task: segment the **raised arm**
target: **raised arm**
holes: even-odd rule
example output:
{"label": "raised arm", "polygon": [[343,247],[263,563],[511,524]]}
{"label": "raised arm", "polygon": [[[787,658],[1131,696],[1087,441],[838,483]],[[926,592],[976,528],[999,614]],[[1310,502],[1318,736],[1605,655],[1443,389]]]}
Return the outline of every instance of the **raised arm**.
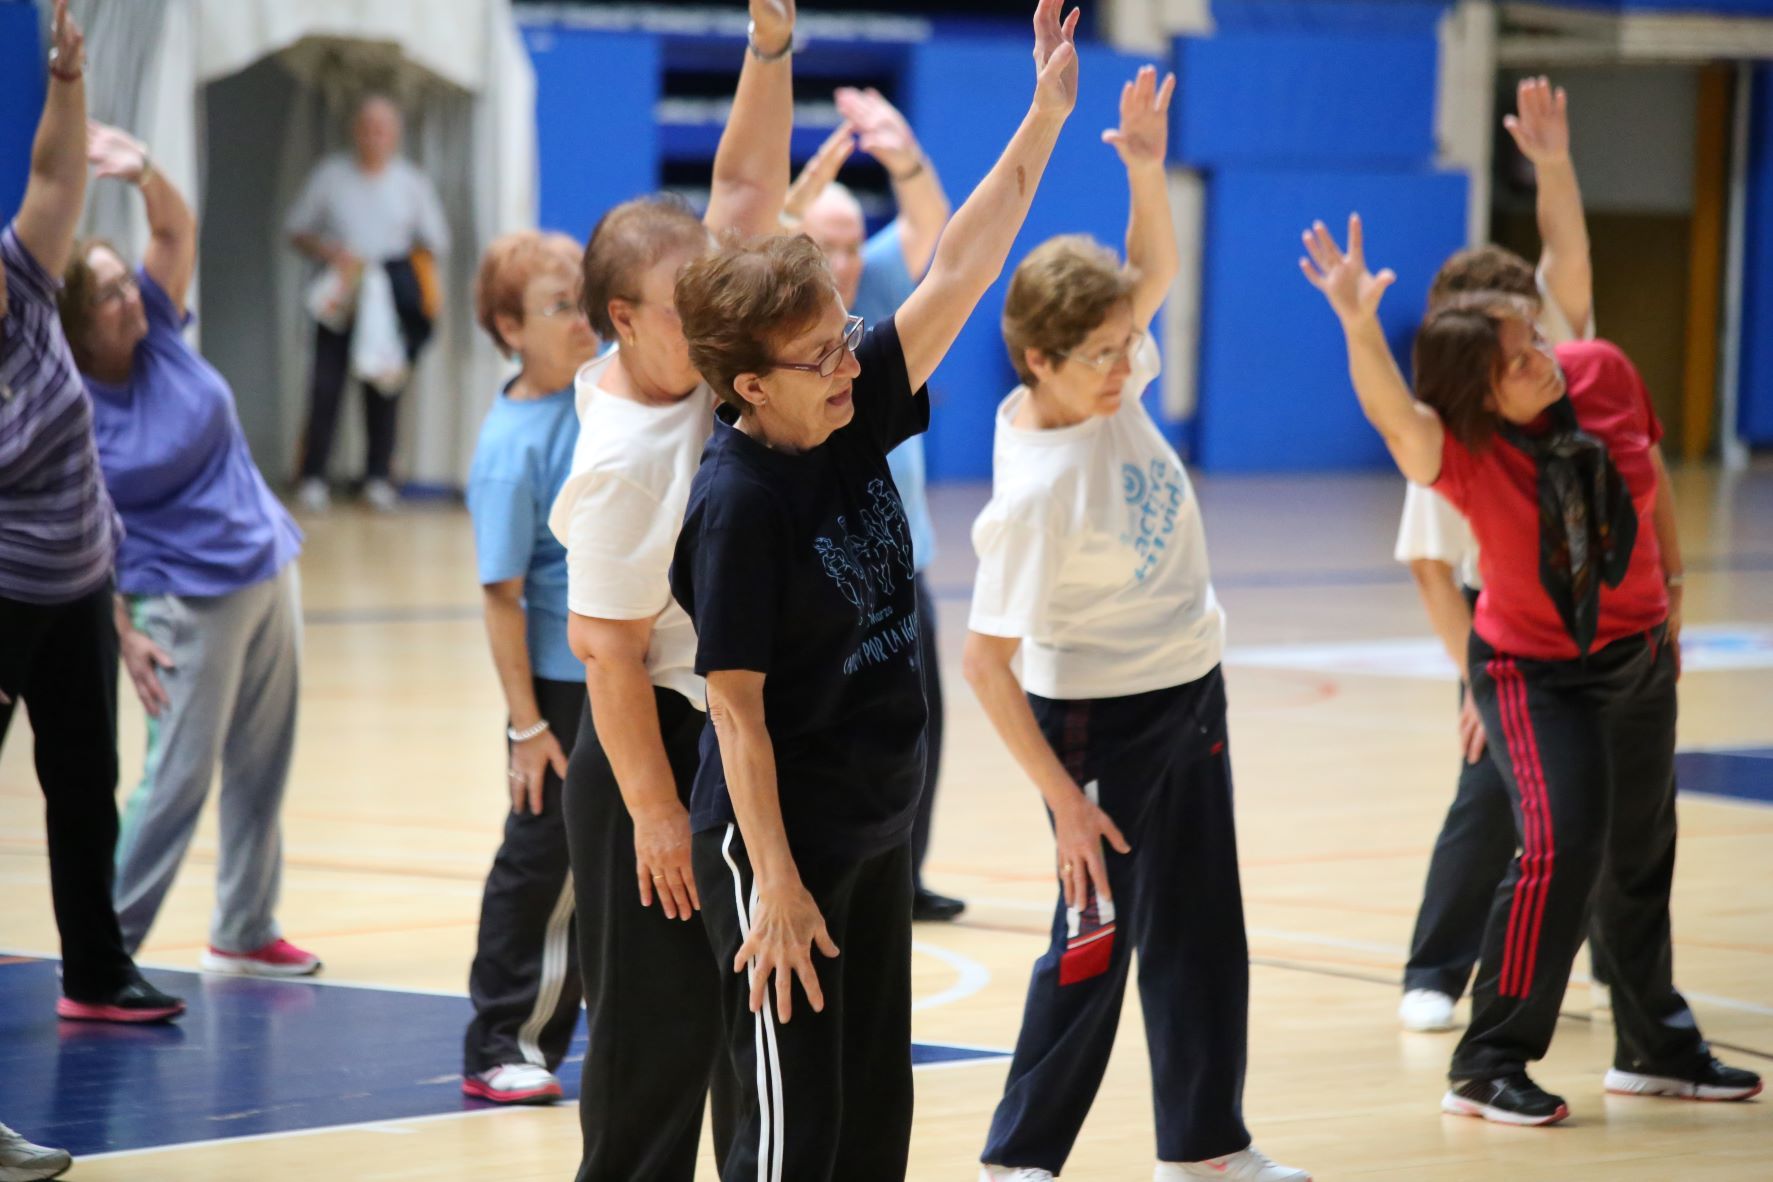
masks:
{"label": "raised arm", "polygon": [[790,183],[790,145],[793,119],[792,58],[796,0],[749,0],[750,37],[731,110],[715,156],[709,206],[703,222],[717,234],[730,229],[747,236],[775,231]]}
{"label": "raised arm", "polygon": [[1346,338],[1350,376],[1365,416],[1381,435],[1401,472],[1409,479],[1425,486],[1432,485],[1440,473],[1444,428],[1435,412],[1412,397],[1385,338],[1376,313],[1383,295],[1396,277],[1388,268],[1375,275],[1367,270],[1360,217],[1351,213],[1348,228],[1348,251],[1344,255],[1321,220],[1302,236],[1309,257],[1298,260],[1306,279],[1324,295],[1341,322]]}
{"label": "raised arm", "polygon": [[1517,92],[1517,114],[1504,118],[1504,124],[1524,156],[1534,165],[1537,183],[1536,212],[1542,242],[1541,267],[1547,288],[1578,337],[1586,335],[1592,314],[1593,286],[1590,246],[1580,191],[1571,156],[1566,91],[1552,88],[1545,76],[1521,80]]}
{"label": "raised arm", "polygon": [[941,235],[953,210],[933,164],[924,153],[905,117],[875,89],[839,88],[835,93],[836,106],[858,134],[861,150],[878,160],[889,175],[898,211],[899,241],[907,271],[914,281],[922,279],[931,264]]}
{"label": "raised arm", "polygon": [[87,156],[99,178],[117,179],[139,187],[143,197],[151,237],[142,260],[145,270],[168,295],[179,314],[183,314],[196,260],[197,226],[189,206],[173,184],[152,163],[146,147],[127,133],[95,121],[89,121]]}
{"label": "raised arm", "polygon": [[1175,84],[1174,74],[1167,74],[1159,87],[1156,68],[1148,65],[1122,87],[1119,128],[1104,130],[1102,140],[1115,148],[1127,170],[1130,206],[1126,243],[1127,265],[1139,275],[1132,293],[1134,323],[1141,328],[1150,324],[1180,269],[1180,257],[1170,209],[1165,165],[1170,103]]}
{"label": "raised arm", "polygon": [[16,231],[23,246],[47,273],[59,276],[65,268],[84,203],[86,180],[86,97],[84,85],[84,45],[82,32],[67,11],[67,0],[55,0],[49,82],[43,110],[33,142],[27,186],[15,220]]}
{"label": "raised arm", "polygon": [[1040,0],[1034,17],[1037,84],[1032,106],[998,160],[958,210],[938,247],[929,273],[894,317],[913,390],[925,384],[953,343],[978,302],[1000,273],[1024,220],[1064,123],[1076,103],[1078,79],[1074,34],[1080,10],[1060,21],[1062,0]]}

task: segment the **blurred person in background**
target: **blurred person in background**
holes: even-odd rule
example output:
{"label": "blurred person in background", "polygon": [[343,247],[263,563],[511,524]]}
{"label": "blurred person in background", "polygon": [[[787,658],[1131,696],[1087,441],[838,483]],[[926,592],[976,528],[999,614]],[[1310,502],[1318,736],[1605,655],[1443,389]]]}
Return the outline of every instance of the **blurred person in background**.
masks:
{"label": "blurred person in background", "polygon": [[[784,225],[804,231],[824,251],[844,304],[867,323],[878,324],[894,314],[926,273],[952,209],[939,178],[902,114],[874,89],[839,88],[834,94],[843,121],[803,169],[791,188],[784,212]],[[929,711],[926,772],[913,833],[913,920],[949,922],[965,910],[963,901],[933,892],[923,883],[922,868],[927,854],[942,751],[943,703],[937,640],[937,610],[925,573],[936,552],[935,530],[927,498],[924,439],[915,434],[889,453],[888,461],[911,532],[919,620],[922,682]],[[834,179],[856,147],[882,164],[891,182],[898,212],[892,223],[867,237],[862,206],[849,189]]]}
{"label": "blurred person in background", "polygon": [[[311,173],[285,220],[285,229],[295,250],[330,272],[329,280],[362,293],[365,268],[385,268],[390,282],[409,364],[416,359],[438,310],[434,257],[449,250],[449,231],[435,186],[419,168],[400,155],[403,127],[400,110],[388,97],[373,93],[360,102],[352,124],[353,150],[327,156]],[[355,313],[347,302],[334,324],[317,321],[309,414],[300,471],[299,500],[306,511],[322,512],[329,502],[326,471],[331,455],[340,404],[351,373]],[[391,478],[400,388],[382,389],[363,382],[367,452],[363,495],[373,508],[392,510],[399,499]]]}
{"label": "blurred person in background", "polygon": [[98,176],[134,185],[142,194],[150,235],[141,266],[130,266],[109,242],[78,242],[65,270],[60,302],[61,322],[91,398],[101,466],[126,530],[116,561],[116,627],[124,665],[150,720],[143,778],[128,800],[119,846],[115,897],[125,945],[138,950],[178,872],[220,767],[217,898],[202,964],[205,971],[266,976],[304,976],[318,971],[320,959],[282,938],[274,915],[282,871],[281,814],[294,751],[300,671],[299,531],[252,461],[228,383],[182,335],[193,318],[185,303],[196,264],[197,222],[181,194],[154,165],[145,146],[119,130],[95,123],[90,126],[88,156]]}
{"label": "blurred person in background", "polygon": [[[63,0],[57,0],[46,101],[33,145],[27,185],[16,218],[0,232],[0,743],[20,700],[26,705],[35,739],[35,764],[45,803],[49,870],[62,954],[62,992],[56,1013],[66,1019],[123,1022],[163,1021],[184,1012],[184,1002],[157,990],[140,975],[126,948],[111,897],[118,826],[115,804],[117,635],[112,620],[112,568],[122,527],[105,487],[93,431],[93,409],[56,315],[57,276],[69,258],[85,195],[87,142],[83,39]],[[28,1148],[5,1147],[7,1156],[28,1156]]]}
{"label": "blurred person in background", "polygon": [[556,1075],[579,1016],[582,994],[561,783],[586,703],[585,669],[567,640],[567,552],[547,527],[548,512],[568,474],[579,433],[573,386],[574,373],[595,355],[599,343],[579,304],[581,246],[568,235],[527,230],[501,236],[488,247],[480,264],[475,293],[477,319],[502,354],[519,362],[520,370],[500,391],[484,420],[469,473],[467,501],[473,524],[487,635],[506,705],[508,812],[503,839],[486,882],[469,989],[475,1012],[464,1037],[463,1093],[498,1103],[548,1103],[563,1094]]}

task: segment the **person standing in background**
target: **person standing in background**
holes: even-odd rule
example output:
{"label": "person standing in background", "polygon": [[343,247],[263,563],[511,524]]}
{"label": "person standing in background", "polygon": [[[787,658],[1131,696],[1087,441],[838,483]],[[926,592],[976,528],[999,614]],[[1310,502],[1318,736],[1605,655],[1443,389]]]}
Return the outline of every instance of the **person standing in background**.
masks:
{"label": "person standing in background", "polygon": [[[388,267],[411,361],[428,330],[410,327],[414,317],[428,311],[411,305],[435,300],[424,292],[435,276],[429,257],[448,252],[449,232],[437,191],[429,178],[400,154],[403,124],[399,109],[388,97],[374,93],[360,102],[352,125],[353,151],[329,155],[314,169],[284,221],[291,245],[309,260],[335,271],[345,284],[358,285],[365,267]],[[339,409],[350,372],[353,323],[347,321],[341,329],[317,322],[309,415],[300,472],[299,500],[305,509],[319,513],[330,503],[326,480]],[[363,393],[367,441],[364,497],[376,510],[389,511],[397,505],[398,495],[390,479],[400,391],[379,391],[366,385]]]}
{"label": "person standing in background", "polygon": [[108,242],[79,242],[67,266],[59,303],[63,328],[91,397],[100,465],[127,529],[116,559],[116,629],[124,664],[150,721],[143,777],[129,799],[117,856],[116,904],[126,948],[139,949],[177,875],[219,767],[220,834],[215,908],[203,970],[257,976],[306,976],[319,970],[320,959],[282,938],[274,915],[282,873],[281,814],[294,753],[300,674],[300,532],[254,465],[226,380],[183,338],[192,318],[185,301],[196,265],[197,223],[181,194],[153,164],[145,146],[114,127],[90,124],[88,154],[98,176],[130,183],[141,192],[150,233],[142,265],[132,268]]}
{"label": "person standing in background", "polygon": [[484,420],[470,470],[466,497],[474,528],[487,635],[507,706],[509,812],[502,843],[487,878],[469,987],[475,1013],[464,1036],[463,1094],[499,1103],[548,1103],[563,1094],[555,1072],[566,1053],[583,998],[561,785],[586,701],[585,669],[567,641],[567,552],[548,527],[548,511],[568,475],[579,433],[573,386],[574,373],[597,354],[598,340],[579,304],[581,245],[565,234],[524,230],[502,236],[486,248],[475,291],[477,319],[502,354],[520,361],[521,371],[504,386]]}
{"label": "person standing in background", "polygon": [[32,150],[29,180],[16,217],[0,234],[0,744],[21,699],[28,710],[35,737],[35,764],[45,803],[49,869],[62,953],[62,991],[56,1013],[66,1019],[120,1022],[164,1021],[184,1012],[184,1003],[147,983],[127,952],[111,897],[118,823],[113,797],[118,773],[116,742],[117,638],[112,619],[112,569],[122,528],[103,481],[93,430],[92,408],[57,318],[57,278],[70,253],[85,194],[87,133],[82,33],[57,0],[47,96]]}
{"label": "person standing in background", "polygon": [[[845,307],[868,323],[881,323],[894,314],[925,274],[953,209],[939,178],[902,114],[874,89],[839,88],[834,96],[843,121],[806,165],[790,191],[784,212],[785,226],[797,226],[824,251]],[[919,620],[920,670],[929,713],[925,781],[912,834],[913,891],[912,918],[917,921],[950,921],[965,911],[965,902],[930,891],[923,880],[942,751],[943,703],[937,640],[937,611],[925,573],[936,552],[935,530],[927,499],[924,441],[921,434],[910,437],[887,456],[911,532]],[[857,146],[888,171],[898,212],[892,223],[867,237],[862,207],[852,192],[834,177]]]}

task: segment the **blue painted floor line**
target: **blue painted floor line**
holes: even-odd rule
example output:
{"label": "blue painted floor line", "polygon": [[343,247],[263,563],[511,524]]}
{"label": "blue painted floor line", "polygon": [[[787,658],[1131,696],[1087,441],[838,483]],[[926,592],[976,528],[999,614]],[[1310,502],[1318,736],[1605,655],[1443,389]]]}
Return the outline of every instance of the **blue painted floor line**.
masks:
{"label": "blue painted floor line", "polygon": [[1695,793],[1763,804],[1773,804],[1773,747],[1747,747],[1743,748],[1683,751],[1676,754],[1676,777],[1682,793]]}
{"label": "blue painted floor line", "polygon": [[[465,997],[360,986],[220,977],[151,969],[146,974],[159,986],[186,998],[191,1010],[175,1024],[137,1027],[59,1021],[52,1010],[60,989],[54,961],[35,959],[0,963],[0,1118],[40,1142],[62,1146],[79,1156],[137,1151],[199,1142],[265,1136],[497,1110],[460,1094],[460,1042],[472,1009]],[[1007,1058],[1004,1050],[916,1043],[913,1064],[932,1067]],[[568,1102],[576,1098],[585,1041],[580,1030],[561,1069]]]}

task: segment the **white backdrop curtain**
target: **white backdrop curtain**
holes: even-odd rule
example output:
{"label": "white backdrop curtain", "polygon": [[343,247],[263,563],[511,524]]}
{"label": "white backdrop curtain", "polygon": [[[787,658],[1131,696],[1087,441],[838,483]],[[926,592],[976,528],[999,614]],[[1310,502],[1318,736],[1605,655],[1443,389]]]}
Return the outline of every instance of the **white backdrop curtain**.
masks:
{"label": "white backdrop curtain", "polygon": [[[393,93],[407,111],[406,153],[438,184],[455,246],[444,262],[445,310],[402,408],[397,474],[415,482],[460,487],[479,423],[507,367],[473,325],[471,281],[482,245],[501,232],[535,223],[534,77],[506,0],[81,0],[71,3],[88,34],[93,114],[147,140],[158,164],[192,201],[203,223],[198,296],[202,349],[233,384],[256,459],[274,481],[289,475],[302,439],[312,328],[301,309],[305,267],[282,241],[282,214],[319,156],[346,143],[346,123],[357,98],[370,89]],[[118,185],[95,185],[83,231],[105,234],[137,258],[146,236],[138,198]],[[361,415],[348,403],[334,453],[335,472],[361,472]]]}

